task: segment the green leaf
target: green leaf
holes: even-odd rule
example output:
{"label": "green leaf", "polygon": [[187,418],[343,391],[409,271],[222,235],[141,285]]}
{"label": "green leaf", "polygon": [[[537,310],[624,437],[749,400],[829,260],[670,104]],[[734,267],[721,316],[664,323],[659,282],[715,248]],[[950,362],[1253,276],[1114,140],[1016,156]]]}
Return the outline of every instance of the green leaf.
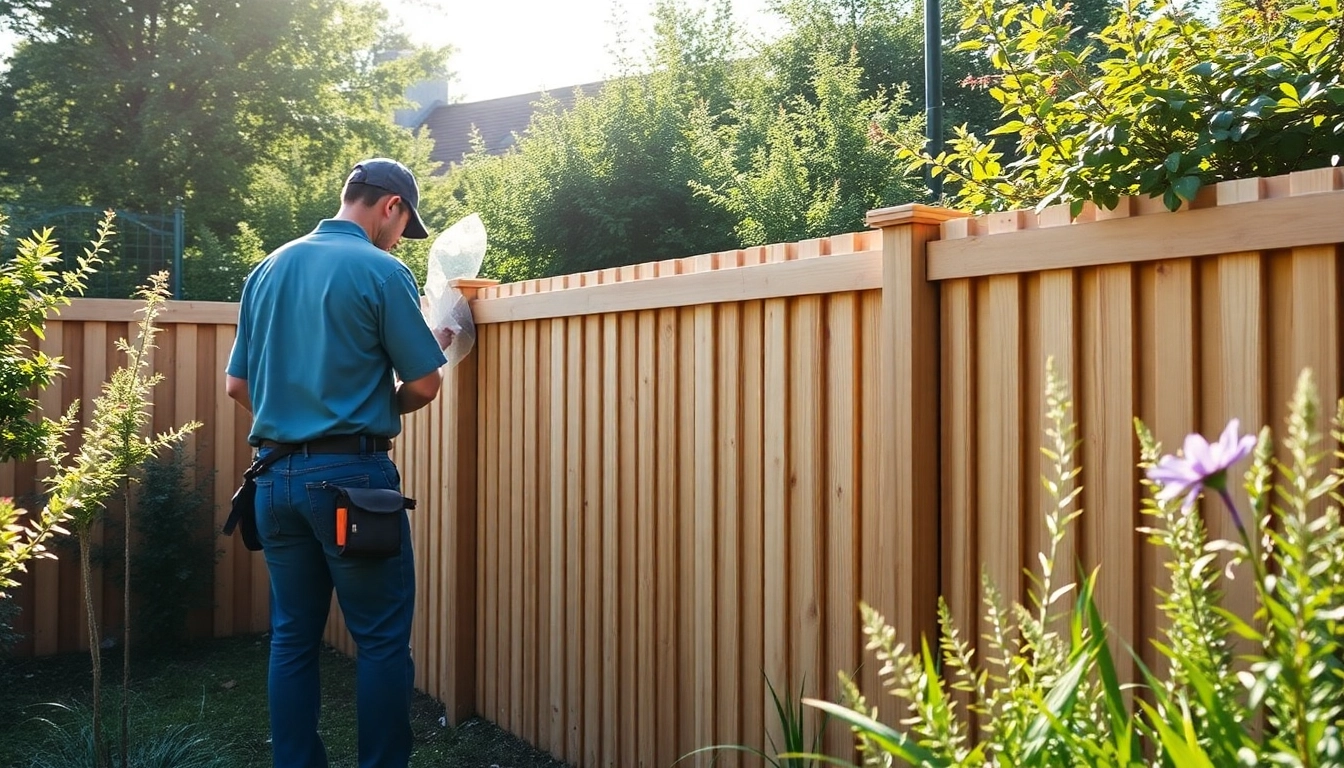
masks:
{"label": "green leaf", "polygon": [[938,768],[952,764],[942,759],[907,736],[863,714],[838,704],[816,699],[805,699],[803,703],[821,710],[831,716],[850,725],[855,731],[861,733],[883,749],[889,754],[916,765]]}
{"label": "green leaf", "polygon": [[1216,73],[1216,66],[1214,62],[1210,61],[1203,61],[1190,68],[1189,72],[1197,76],[1205,78],[1210,78]]}
{"label": "green leaf", "polygon": [[1182,732],[1178,733],[1166,723],[1155,708],[1146,702],[1139,700],[1138,702],[1148,716],[1148,721],[1158,733],[1161,743],[1175,765],[1185,768],[1214,768],[1213,764],[1197,742],[1191,743],[1186,740],[1185,723],[1189,722],[1188,710],[1182,720]]}
{"label": "green leaf", "polygon": [[1285,15],[1298,21],[1309,22],[1317,20],[1320,16],[1322,12],[1320,8],[1312,5],[1299,5],[1284,11]]}
{"label": "green leaf", "polygon": [[1012,120],[988,132],[988,135],[995,135],[1014,134],[1019,133],[1026,128],[1026,124],[1019,120]]}
{"label": "green leaf", "polygon": [[1065,674],[1060,676],[1041,704],[1043,711],[1033,718],[1024,737],[1023,758],[1029,764],[1036,759],[1048,742],[1048,737],[1055,723],[1063,721],[1072,710],[1077,698],[1078,688],[1086,673],[1091,661],[1090,653],[1081,653],[1076,659]]}
{"label": "green leaf", "polygon": [[1189,175],[1176,180],[1172,186],[1172,190],[1177,197],[1187,202],[1192,202],[1202,185],[1201,179],[1197,176]]}

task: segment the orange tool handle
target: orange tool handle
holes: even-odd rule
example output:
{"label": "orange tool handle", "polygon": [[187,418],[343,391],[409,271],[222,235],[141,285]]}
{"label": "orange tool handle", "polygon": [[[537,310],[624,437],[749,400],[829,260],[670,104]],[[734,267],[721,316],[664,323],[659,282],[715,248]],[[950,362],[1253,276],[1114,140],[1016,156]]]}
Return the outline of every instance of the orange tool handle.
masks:
{"label": "orange tool handle", "polygon": [[346,507],[336,507],[336,546],[344,546],[346,542],[347,530],[347,518],[348,512]]}

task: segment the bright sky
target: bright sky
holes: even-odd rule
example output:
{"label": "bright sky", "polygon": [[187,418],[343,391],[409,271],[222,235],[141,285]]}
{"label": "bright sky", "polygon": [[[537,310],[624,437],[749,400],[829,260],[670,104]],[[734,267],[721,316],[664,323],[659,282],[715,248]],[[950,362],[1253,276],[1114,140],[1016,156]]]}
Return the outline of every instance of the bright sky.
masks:
{"label": "bright sky", "polygon": [[[454,46],[455,52],[449,63],[457,78],[450,86],[450,98],[472,101],[558,88],[605,79],[616,72],[612,50],[617,38],[614,18],[623,18],[631,56],[641,63],[652,31],[651,13],[656,0],[381,0],[394,18],[400,18],[416,43]],[[766,10],[768,0],[732,0],[737,22],[753,36],[766,39],[778,32],[780,21]],[[0,60],[12,50],[13,37],[0,30]],[[693,7],[704,8],[709,0],[680,0]],[[432,11],[434,4],[448,10]]]}
{"label": "bright sky", "polygon": [[[651,13],[656,0],[440,0],[447,11],[434,12],[407,0],[382,0],[392,15],[402,18],[415,43],[453,46],[455,51],[448,64],[457,77],[450,87],[450,98],[474,101],[562,87],[605,79],[616,73],[612,50],[618,35],[612,19],[623,17],[631,55],[641,63],[652,31]],[[765,10],[768,0],[732,0],[737,23],[755,35],[768,37],[777,31],[781,22]],[[708,0],[680,0],[693,8],[704,8]]]}

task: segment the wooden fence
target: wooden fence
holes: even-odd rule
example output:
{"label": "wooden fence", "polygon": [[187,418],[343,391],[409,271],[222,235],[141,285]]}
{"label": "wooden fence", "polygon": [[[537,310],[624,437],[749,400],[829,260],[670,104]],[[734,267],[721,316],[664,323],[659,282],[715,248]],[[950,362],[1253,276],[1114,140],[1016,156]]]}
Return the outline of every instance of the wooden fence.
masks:
{"label": "wooden fence", "polygon": [[[219,529],[228,510],[228,501],[243,469],[250,460],[246,437],[250,424],[248,415],[223,394],[221,380],[236,328],[237,306],[229,303],[169,302],[159,319],[162,330],[152,354],[152,370],[165,376],[153,393],[153,431],[162,432],[196,418],[204,425],[187,439],[184,448],[202,482],[214,508],[202,510],[201,526]],[[40,395],[41,408],[49,415],[61,414],[77,399],[80,404],[81,429],[91,415],[92,403],[113,371],[125,364],[125,355],[115,347],[118,339],[135,339],[140,301],[81,298],[49,320],[39,350],[62,358],[68,370]],[[88,630],[81,592],[78,559],[71,540],[54,544],[61,558],[32,563],[15,598],[22,610],[17,628],[26,637],[14,651],[21,655],[43,655],[88,649]],[[219,538],[220,556],[215,565],[214,607],[190,616],[191,632],[200,637],[264,631],[268,626],[268,588],[264,564],[233,539]],[[14,496],[21,506],[35,507],[43,469],[31,462],[0,464],[0,495]],[[120,636],[122,591],[117,582],[98,569],[93,576],[93,595],[105,636]],[[119,528],[124,518],[118,501],[109,508],[109,520]],[[94,533],[95,542],[103,542],[102,524]]]}
{"label": "wooden fence", "polygon": [[[1163,566],[1136,531],[1141,491],[1131,417],[1138,415],[1173,449],[1191,428],[1216,434],[1233,415],[1247,428],[1281,424],[1297,372],[1310,366],[1326,403],[1341,396],[1340,248],[1344,240],[1344,171],[1328,170],[1220,184],[1178,214],[1158,210],[1150,200],[1125,199],[1116,211],[1087,210],[1073,222],[1060,208],[974,217],[917,205],[872,212],[869,232],[502,286],[468,285],[479,329],[478,351],[454,369],[438,402],[410,418],[395,450],[410,493],[422,501],[413,523],[420,585],[414,634],[418,686],[443,699],[453,722],[476,711],[575,765],[665,766],[693,748],[726,741],[762,745],[775,720],[765,684],[836,698],[835,671],[857,669],[864,687],[874,692],[877,663],[862,650],[856,603],[864,599],[884,612],[906,642],[934,630],[936,597],[945,594],[964,637],[977,637],[981,572],[1019,600],[1043,542],[1041,472],[1045,359],[1052,356],[1072,389],[1085,512],[1065,545],[1060,562],[1101,566],[1100,606],[1119,636],[1134,643],[1161,625],[1152,588],[1163,583]],[[245,417],[215,392],[230,329],[174,330],[179,362],[190,348],[212,357],[172,407],[174,415],[216,414],[215,434],[240,435]],[[214,632],[256,628],[259,560],[233,550],[219,572],[234,578],[227,621],[215,610]],[[236,447],[218,464],[220,477],[236,475],[247,449]],[[1250,596],[1244,578],[1230,584],[1229,604],[1244,608]],[[848,736],[834,727],[826,743],[835,753],[848,749]],[[351,651],[337,614],[327,638]],[[1229,535],[1228,520],[1210,514],[1213,532]],[[883,696],[884,720],[898,717]]]}
{"label": "wooden fence", "polygon": [[[1325,170],[1211,187],[1189,210],[1169,214],[1148,200],[1125,199],[1116,210],[1014,212],[971,218],[912,205],[871,214],[872,234],[733,252],[481,290],[473,308],[480,326],[475,709],[542,747],[579,765],[665,765],[697,746],[734,741],[760,745],[775,726],[763,674],[782,689],[836,694],[834,673],[857,668],[871,692],[877,663],[863,655],[855,604],[865,599],[886,614],[907,642],[933,629],[935,597],[945,594],[965,637],[978,638],[982,572],[1019,600],[1044,539],[1042,486],[1044,361],[1052,356],[1072,389],[1086,510],[1060,554],[1061,567],[1101,565],[1099,603],[1120,638],[1135,643],[1160,627],[1154,587],[1164,584],[1163,564],[1142,541],[1134,416],[1142,417],[1173,449],[1191,428],[1216,434],[1233,415],[1249,428],[1281,423],[1297,372],[1311,366],[1326,403],[1340,396],[1339,243],[1344,242],[1344,175]],[[1245,578],[1230,584],[1229,604],[1244,609],[1250,599]],[[1213,532],[1230,536],[1229,521],[1212,514]],[[847,737],[836,728],[827,747],[842,752]]]}

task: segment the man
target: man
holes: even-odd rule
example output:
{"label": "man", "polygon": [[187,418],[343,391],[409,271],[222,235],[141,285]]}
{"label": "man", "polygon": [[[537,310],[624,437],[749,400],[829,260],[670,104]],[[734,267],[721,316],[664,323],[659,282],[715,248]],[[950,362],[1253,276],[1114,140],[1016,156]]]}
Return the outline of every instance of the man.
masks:
{"label": "man", "polygon": [[328,759],[319,733],[319,653],[333,587],[357,649],[358,764],[362,768],[405,768],[411,751],[410,704],[414,668],[409,646],[415,587],[407,513],[401,511],[402,541],[400,555],[378,560],[340,558],[335,541],[335,492],[325,484],[400,490],[400,475],[387,453],[391,438],[401,431],[400,416],[425,406],[439,394],[444,356],[421,313],[418,291],[409,268],[389,253],[402,238],[428,237],[418,211],[419,189],[413,174],[398,161],[378,157],[356,165],[346,181],[339,211],[309,234],[278,248],[255,268],[244,283],[236,340],[226,370],[226,393],[254,414],[249,440],[264,455],[275,449],[296,449],[256,478],[256,524],[270,574],[272,631],[268,686],[274,764],[279,768],[326,768]]}

